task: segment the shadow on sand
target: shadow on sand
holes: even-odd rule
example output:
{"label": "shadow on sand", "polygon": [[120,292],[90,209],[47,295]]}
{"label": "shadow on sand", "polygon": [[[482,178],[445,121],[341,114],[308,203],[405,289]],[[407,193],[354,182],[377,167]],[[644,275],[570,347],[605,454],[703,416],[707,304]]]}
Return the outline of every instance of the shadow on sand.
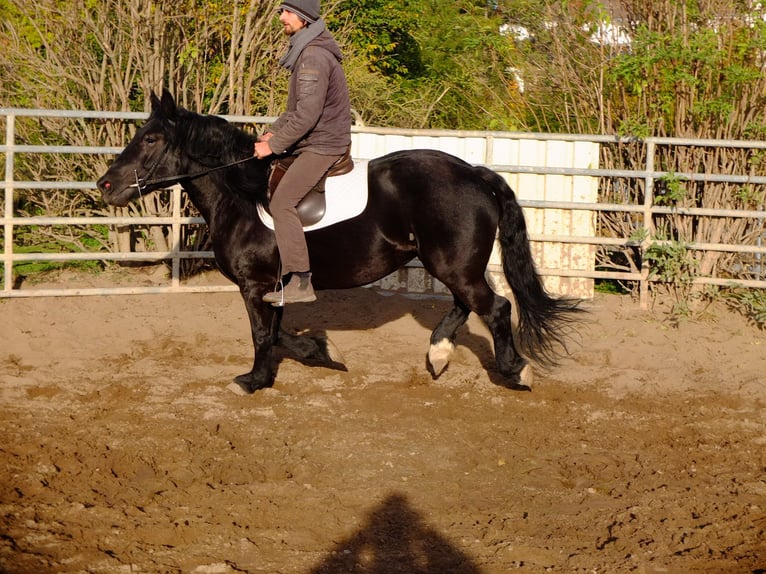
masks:
{"label": "shadow on sand", "polygon": [[[308,331],[314,336],[326,340],[328,331],[362,331],[379,327],[409,314],[421,325],[429,330],[433,330],[452,305],[452,298],[443,296],[430,298],[411,297],[381,292],[375,289],[357,288],[345,290],[330,290],[319,293],[319,301],[308,306],[296,305],[288,308],[282,326],[291,332]],[[529,387],[522,385],[513,385],[497,370],[493,347],[488,331],[485,336],[469,332],[468,328],[464,326],[459,329],[456,344],[467,348],[476,355],[494,385],[514,390],[529,391]],[[425,335],[423,339],[423,370],[428,371],[426,357],[430,339]],[[277,366],[284,356],[296,356],[277,350]],[[325,365],[344,370],[343,364]],[[315,367],[319,362],[301,361]],[[350,313],[349,308],[358,311]]]}
{"label": "shadow on sand", "polygon": [[376,574],[481,574],[481,570],[468,557],[432,528],[427,525],[417,511],[413,509],[403,494],[392,494],[371,512],[366,522],[357,533],[339,542],[322,563],[311,570],[309,574],[337,574],[341,573]]}

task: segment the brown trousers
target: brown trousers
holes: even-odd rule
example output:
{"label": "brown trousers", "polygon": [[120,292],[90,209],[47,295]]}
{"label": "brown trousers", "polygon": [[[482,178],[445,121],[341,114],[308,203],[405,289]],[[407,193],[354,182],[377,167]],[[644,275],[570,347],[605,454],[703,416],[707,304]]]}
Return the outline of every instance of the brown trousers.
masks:
{"label": "brown trousers", "polygon": [[311,270],[307,246],[301,222],[296,209],[299,203],[320,180],[342,155],[322,155],[306,151],[299,154],[282,178],[272,196],[269,206],[274,223],[276,239],[281,261],[283,275],[292,272],[302,272]]}

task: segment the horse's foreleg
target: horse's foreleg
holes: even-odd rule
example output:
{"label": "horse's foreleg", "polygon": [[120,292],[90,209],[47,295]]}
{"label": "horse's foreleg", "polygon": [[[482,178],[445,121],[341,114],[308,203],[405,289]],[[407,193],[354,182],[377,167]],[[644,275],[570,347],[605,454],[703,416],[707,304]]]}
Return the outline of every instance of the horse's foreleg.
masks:
{"label": "horse's foreleg", "polygon": [[272,386],[274,378],[274,369],[272,361],[272,355],[273,347],[276,342],[283,310],[272,306],[263,302],[260,296],[242,293],[249,319],[254,350],[254,360],[252,370],[247,373],[237,376],[228,388],[238,394],[253,394],[256,390]]}
{"label": "horse's foreleg", "polygon": [[430,340],[430,345],[427,357],[429,367],[434,378],[437,378],[444,370],[447,366],[455,349],[454,342],[456,335],[457,329],[467,322],[470,310],[456,298],[454,306],[443,318],[437,326],[432,332]]}

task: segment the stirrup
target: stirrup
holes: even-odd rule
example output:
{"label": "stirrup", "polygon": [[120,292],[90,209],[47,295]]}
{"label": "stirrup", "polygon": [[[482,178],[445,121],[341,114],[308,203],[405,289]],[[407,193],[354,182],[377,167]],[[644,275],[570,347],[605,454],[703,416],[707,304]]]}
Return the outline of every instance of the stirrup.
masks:
{"label": "stirrup", "polygon": [[283,307],[285,305],[284,298],[284,293],[285,285],[281,276],[274,286],[274,290],[263,295],[263,301],[269,303],[273,306],[279,307]]}

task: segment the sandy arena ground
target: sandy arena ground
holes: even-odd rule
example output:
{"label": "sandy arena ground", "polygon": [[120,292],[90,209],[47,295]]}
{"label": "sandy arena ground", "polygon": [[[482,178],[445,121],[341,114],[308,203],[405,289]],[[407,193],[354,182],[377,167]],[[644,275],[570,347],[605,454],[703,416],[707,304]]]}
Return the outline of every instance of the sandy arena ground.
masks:
{"label": "sandy arena ground", "polygon": [[536,371],[533,392],[511,391],[496,384],[489,333],[475,316],[460,332],[450,368],[434,382],[425,369],[429,332],[448,308],[449,301],[411,299],[361,289],[320,293],[316,304],[289,307],[286,328],[325,330],[344,355],[347,372],[305,365],[281,354],[275,386],[243,398],[225,389],[232,378],[250,368],[251,346],[244,308],[237,293],[26,299],[0,299],[0,572],[8,574],[110,573],[275,574],[504,574],[509,572],[612,573],[766,573],[766,334],[720,307],[704,318],[671,327],[659,310],[643,313],[629,297],[600,295],[591,303],[592,315],[571,358],[550,372]]}

